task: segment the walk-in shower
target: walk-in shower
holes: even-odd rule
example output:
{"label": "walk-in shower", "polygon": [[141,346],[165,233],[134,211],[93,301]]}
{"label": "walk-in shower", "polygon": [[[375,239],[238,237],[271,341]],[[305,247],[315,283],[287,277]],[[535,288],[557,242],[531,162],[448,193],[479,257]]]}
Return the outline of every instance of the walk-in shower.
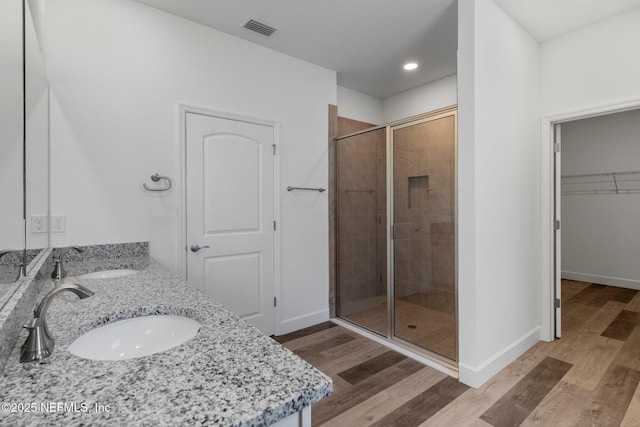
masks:
{"label": "walk-in shower", "polygon": [[336,312],[337,316],[401,344],[426,353],[442,361],[457,362],[456,277],[456,172],[457,109],[449,108],[434,113],[336,138]]}

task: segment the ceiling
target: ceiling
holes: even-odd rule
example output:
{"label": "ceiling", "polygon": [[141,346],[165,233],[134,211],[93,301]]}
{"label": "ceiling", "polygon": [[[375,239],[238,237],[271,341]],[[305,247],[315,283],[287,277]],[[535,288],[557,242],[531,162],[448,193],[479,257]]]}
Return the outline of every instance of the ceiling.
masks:
{"label": "ceiling", "polygon": [[548,40],[577,29],[611,17],[629,10],[640,7],[640,0],[494,0],[500,7],[516,21],[539,42]]}
{"label": "ceiling", "polygon": [[[381,98],[405,91],[456,72],[457,30],[457,8],[454,0],[403,0],[399,2],[390,0],[198,0],[137,0],[154,7],[321,66],[337,71],[339,85]],[[243,23],[250,17],[279,29],[270,38],[242,28]],[[420,63],[420,67],[411,73],[402,69],[403,64],[410,60]]]}
{"label": "ceiling", "polygon": [[[336,71],[339,85],[383,99],[452,74],[456,72],[457,40],[457,0],[451,0],[268,0],[136,0],[143,3],[269,48]],[[493,0],[538,41],[543,41],[639,6],[640,0]],[[250,17],[278,29],[270,38],[241,27]],[[411,72],[404,71],[401,66],[408,61],[418,62],[419,68]]]}

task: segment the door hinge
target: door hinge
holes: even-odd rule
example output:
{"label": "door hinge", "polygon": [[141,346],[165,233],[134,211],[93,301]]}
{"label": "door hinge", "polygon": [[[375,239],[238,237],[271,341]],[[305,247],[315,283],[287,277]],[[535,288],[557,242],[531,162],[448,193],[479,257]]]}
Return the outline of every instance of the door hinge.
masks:
{"label": "door hinge", "polygon": [[559,153],[561,148],[560,146],[561,140],[561,125],[557,124],[554,127],[554,134],[553,136],[554,140],[554,144],[553,148],[555,153]]}
{"label": "door hinge", "polygon": [[560,220],[555,220],[554,225],[555,230],[560,230]]}
{"label": "door hinge", "polygon": [[273,300],[274,307],[278,306],[277,305],[277,299],[275,296]]}
{"label": "door hinge", "polygon": [[561,304],[561,303],[560,299],[556,298],[554,302],[555,308],[560,308]]}
{"label": "door hinge", "polygon": [[273,230],[275,231],[277,228],[276,222],[274,219],[273,224]]}
{"label": "door hinge", "polygon": [[395,225],[391,225],[391,240],[395,240]]}
{"label": "door hinge", "polygon": [[272,144],[273,152],[274,157],[276,154],[276,144]]}

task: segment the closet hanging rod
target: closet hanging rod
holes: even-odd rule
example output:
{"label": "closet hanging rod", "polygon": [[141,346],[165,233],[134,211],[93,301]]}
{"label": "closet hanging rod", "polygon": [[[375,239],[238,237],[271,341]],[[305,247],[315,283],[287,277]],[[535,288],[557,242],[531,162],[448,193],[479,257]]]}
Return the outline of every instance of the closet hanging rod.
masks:
{"label": "closet hanging rod", "polygon": [[567,195],[590,194],[640,194],[640,171],[619,171],[621,172],[598,173],[587,174],[565,175],[561,175],[561,195]]}
{"label": "closet hanging rod", "polygon": [[323,188],[314,188],[302,187],[298,187],[288,186],[287,189],[287,191],[301,190],[310,191],[316,191],[321,193],[322,192],[327,191]]}
{"label": "closet hanging rod", "polygon": [[[622,172],[618,172],[596,173],[586,174],[566,175],[562,175],[561,177],[562,179],[569,178],[577,178],[598,177],[611,176],[615,175],[630,174],[640,174],[640,171],[620,171]],[[637,179],[632,179],[635,180]]]}

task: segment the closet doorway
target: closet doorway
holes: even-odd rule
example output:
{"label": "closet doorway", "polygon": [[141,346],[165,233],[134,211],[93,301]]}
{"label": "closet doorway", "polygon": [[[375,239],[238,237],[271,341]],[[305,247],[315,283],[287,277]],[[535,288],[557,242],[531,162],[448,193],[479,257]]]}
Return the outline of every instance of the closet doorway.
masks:
{"label": "closet doorway", "polygon": [[[624,291],[630,289],[640,290],[640,207],[640,140],[640,109],[624,111],[566,121],[554,125],[554,167],[555,171],[554,222],[554,241],[555,263],[554,274],[556,307],[555,320],[555,337],[562,337],[561,308],[572,309],[571,302],[588,302],[589,295],[601,292],[600,285],[615,287],[608,290],[614,300],[620,303],[629,303],[624,297],[635,293]],[[564,283],[564,295],[572,297],[560,303]],[[580,289],[580,294],[572,292],[566,287]]]}

